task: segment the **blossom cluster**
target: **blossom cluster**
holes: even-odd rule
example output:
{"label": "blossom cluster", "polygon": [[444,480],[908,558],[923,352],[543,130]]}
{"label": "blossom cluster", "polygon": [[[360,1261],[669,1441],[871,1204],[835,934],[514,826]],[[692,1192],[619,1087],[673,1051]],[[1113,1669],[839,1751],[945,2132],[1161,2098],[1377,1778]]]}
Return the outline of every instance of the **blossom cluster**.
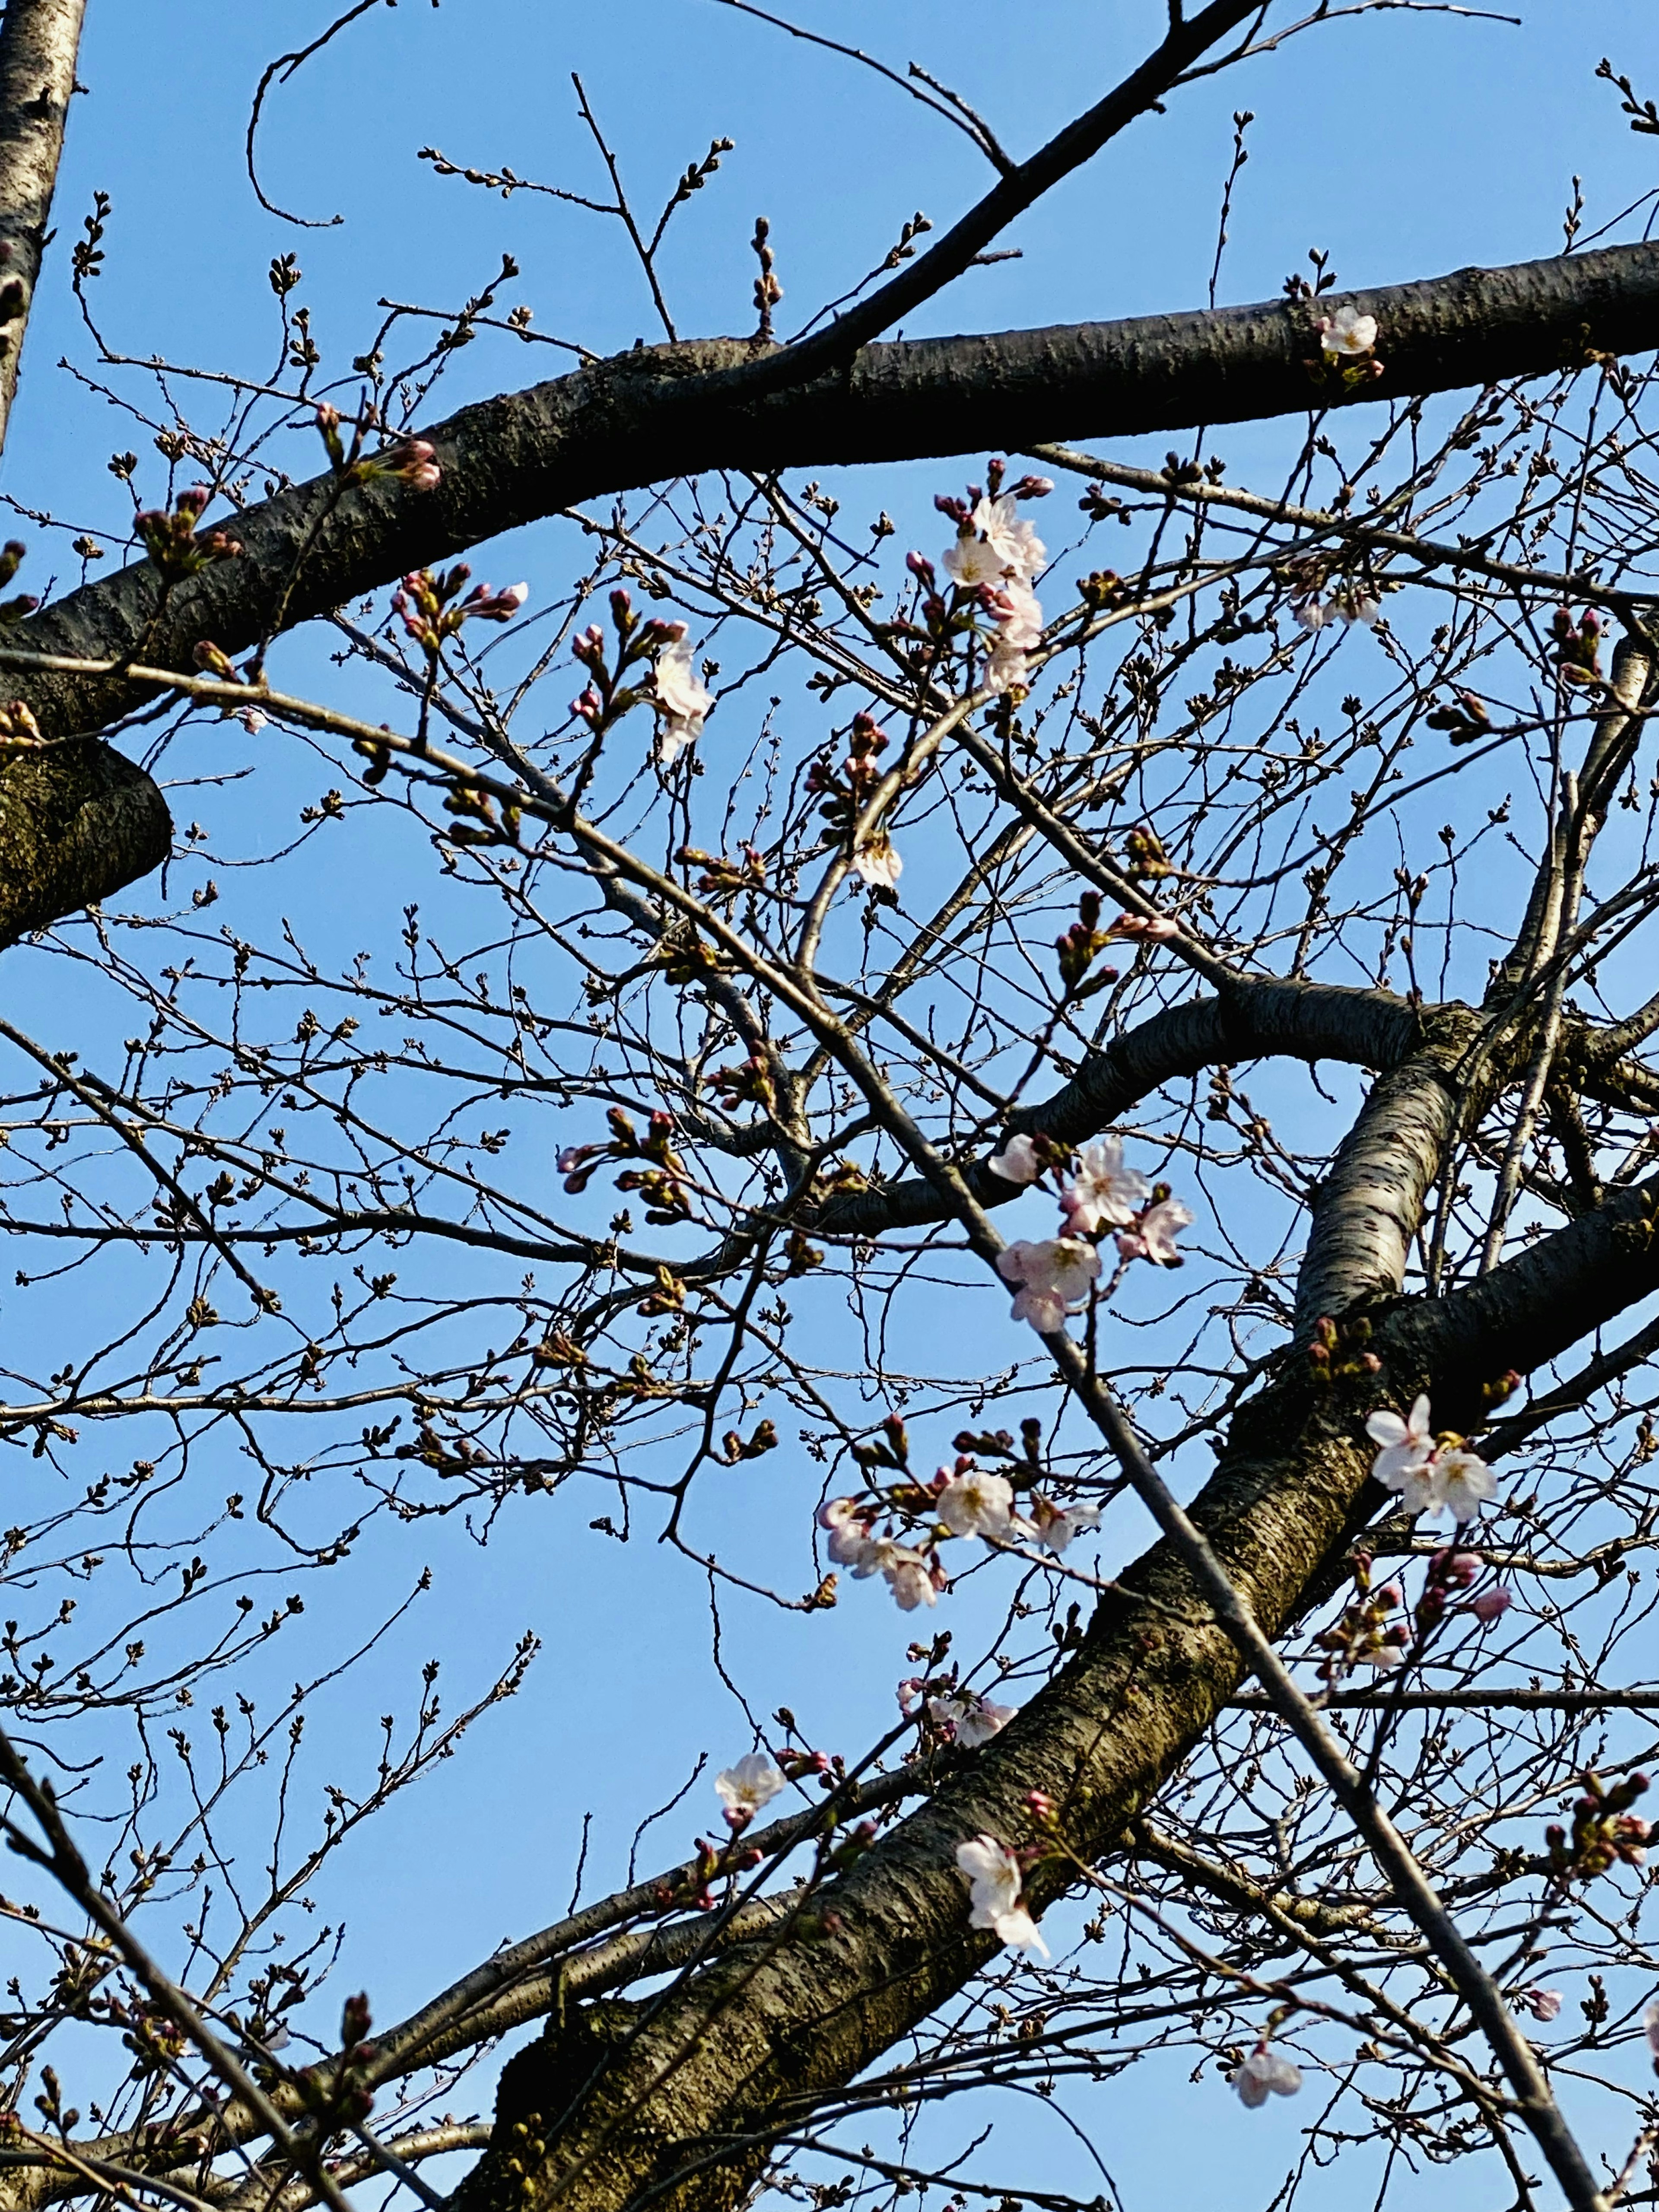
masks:
{"label": "blossom cluster", "polygon": [[1372,1474],[1386,1489],[1399,1493],[1407,1512],[1435,1516],[1447,1510],[1459,1525],[1474,1518],[1481,1505],[1496,1495],[1496,1480],[1486,1462],[1454,1431],[1436,1435],[1431,1427],[1430,1400],[1419,1395],[1405,1419],[1388,1408],[1375,1410],[1366,1421],[1367,1433],[1381,1448],[1373,1463]]}
{"label": "blossom cluster", "polygon": [[1029,655],[1042,644],[1042,613],[1033,586],[1047,562],[1047,550],[1030,520],[1019,513],[1019,502],[1047,495],[1053,489],[1051,479],[1028,474],[1004,490],[1006,464],[996,459],[988,463],[986,486],[969,485],[966,497],[939,495],[934,503],[957,526],[957,538],[944,555],[942,565],[955,587],[953,604],[946,605],[933,562],[917,550],[908,556],[907,565],[925,589],[924,611],[930,632],[938,637],[958,627],[973,629],[979,617],[989,621],[991,639],[981,679],[991,691],[1005,694],[1024,689],[1029,678]]}
{"label": "blossom cluster", "polygon": [[878,758],[889,742],[871,714],[861,712],[853,718],[846,759],[837,766],[825,754],[812,761],[807,771],[806,789],[821,799],[820,813],[833,828],[854,843],[852,854],[853,866],[865,884],[890,894],[895,890],[902,864],[885,830],[878,825],[858,838],[859,825],[881,776]]}
{"label": "blossom cluster", "polygon": [[[981,1539],[998,1549],[1030,1543],[1057,1557],[1098,1520],[1098,1507],[1087,1504],[1060,1504],[1041,1487],[1040,1423],[1024,1424],[1024,1452],[1018,1454],[1007,1432],[978,1436],[964,1432],[955,1438],[956,1459],[924,1481],[909,1470],[908,1437],[902,1422],[890,1415],[878,1440],[859,1448],[857,1456],[868,1474],[887,1469],[896,1480],[872,1482],[863,1492],[828,1499],[817,1515],[832,1561],[860,1581],[881,1576],[903,1612],[932,1606],[950,1583],[941,1553],[951,1540]],[[983,1708],[981,1703],[932,1716],[951,1726],[957,1741],[982,1741],[1009,1717],[1006,1708]],[[998,1461],[1006,1473],[979,1464],[987,1456]]]}
{"label": "blossom cluster", "polygon": [[[1322,1680],[1334,1684],[1356,1664],[1389,1670],[1401,1664],[1413,1644],[1429,1637],[1446,1618],[1456,1593],[1468,1590],[1480,1576],[1480,1564],[1474,1555],[1457,1551],[1455,1542],[1431,1554],[1420,1596],[1409,1619],[1394,1617],[1404,1605],[1404,1592],[1396,1580],[1371,1589],[1370,1559],[1362,1553],[1355,1566],[1356,1596],[1337,1622],[1314,1639],[1328,1655],[1320,1670]],[[1484,1628],[1502,1618],[1512,1601],[1510,1592],[1500,1585],[1482,1591],[1465,1606],[1455,1608],[1473,1617]]]}
{"label": "blossom cluster", "polygon": [[1015,1290],[1011,1317],[1029,1322],[1041,1334],[1063,1328],[1066,1315],[1085,1306],[1102,1268],[1098,1242],[1109,1230],[1114,1236],[1121,1268],[1140,1258],[1163,1267],[1182,1264],[1175,1239],[1194,1218],[1164,1183],[1155,1184],[1123,1162],[1121,1139],[1111,1133],[1091,1142],[1073,1158],[1042,1138],[1020,1133],[988,1162],[992,1172],[1008,1183],[1035,1184],[1053,1169],[1057,1177],[1061,1218],[1060,1235],[1048,1240],[1012,1243],[997,1258],[998,1271]]}
{"label": "blossom cluster", "polygon": [[471,618],[505,623],[516,616],[528,598],[528,585],[521,581],[497,592],[481,583],[462,596],[471,575],[470,567],[462,562],[444,573],[421,569],[406,574],[391,605],[410,639],[434,661],[443,647]]}

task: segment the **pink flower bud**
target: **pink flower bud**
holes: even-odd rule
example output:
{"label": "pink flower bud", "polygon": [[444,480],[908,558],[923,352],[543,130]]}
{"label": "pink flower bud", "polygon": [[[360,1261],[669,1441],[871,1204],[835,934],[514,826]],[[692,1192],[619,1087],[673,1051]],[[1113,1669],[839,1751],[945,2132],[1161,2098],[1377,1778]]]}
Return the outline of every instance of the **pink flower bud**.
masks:
{"label": "pink flower bud", "polygon": [[1512,1595],[1508,1589],[1499,1586],[1485,1590],[1472,1601],[1469,1609],[1483,1626],[1492,1625],[1501,1619],[1513,1602]]}

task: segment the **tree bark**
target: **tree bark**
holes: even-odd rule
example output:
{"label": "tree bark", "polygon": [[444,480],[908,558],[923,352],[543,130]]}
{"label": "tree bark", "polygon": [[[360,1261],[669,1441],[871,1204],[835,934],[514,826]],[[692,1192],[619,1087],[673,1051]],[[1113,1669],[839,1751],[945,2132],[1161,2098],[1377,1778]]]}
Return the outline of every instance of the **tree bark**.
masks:
{"label": "tree bark", "polygon": [[0,27],[0,448],[3,447],[17,386],[23,334],[39,275],[76,73],[85,0],[9,0]]}
{"label": "tree bark", "polygon": [[[968,1928],[955,1846],[981,1830],[1016,1846],[1042,1839],[1025,1799],[1036,1789],[1055,1799],[1069,1844],[1086,1861],[1112,1850],[1240,1686],[1243,1666],[1169,1544],[1160,1540],[1103,1597],[1081,1650],[996,1739],[816,1902],[817,1928],[781,1928],[714,1960],[686,1986],[601,2024],[553,2026],[504,2072],[493,2147],[456,2194],[457,2212],[611,2212],[647,2200],[664,2212],[711,2212],[741,2203],[773,2136],[808,2118],[815,2100],[849,2081],[965,1983],[997,1947]],[[1297,1618],[1322,1569],[1376,1504],[1364,1413],[1430,1389],[1438,1419],[1474,1426],[1484,1410],[1481,1386],[1505,1367],[1532,1368],[1659,1286],[1659,1178],[1553,1235],[1463,1291],[1386,1313],[1372,1338],[1383,1372],[1354,1385],[1317,1388],[1297,1360],[1237,1418],[1226,1449],[1191,1510],[1266,1632],[1277,1637]],[[1049,1859],[1031,1869],[1025,1893],[1038,1912],[1074,1884],[1073,1867]]]}

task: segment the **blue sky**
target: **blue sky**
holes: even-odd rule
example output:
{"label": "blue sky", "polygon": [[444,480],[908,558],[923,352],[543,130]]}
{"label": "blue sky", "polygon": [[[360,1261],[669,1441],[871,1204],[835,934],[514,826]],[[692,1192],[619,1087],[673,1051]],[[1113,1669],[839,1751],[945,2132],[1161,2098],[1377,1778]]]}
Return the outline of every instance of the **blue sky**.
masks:
{"label": "blue sky", "polygon": [[[219,0],[91,0],[77,103],[0,492],[101,532],[118,528],[123,496],[104,467],[112,450],[142,450],[141,489],[158,489],[161,464],[118,406],[54,365],[63,356],[121,393],[142,386],[97,367],[67,288],[67,246],[97,189],[112,196],[106,272],[91,291],[106,340],[118,351],[252,371],[274,357],[270,257],[296,252],[318,337],[340,368],[369,339],[382,296],[448,307],[514,255],[536,327],[606,351],[656,334],[647,295],[613,223],[526,192],[507,202],[435,175],[416,149],[603,197],[604,176],[576,115],[569,72],[579,71],[641,207],[654,214],[681,168],[721,134],[737,140],[719,175],[677,221],[662,269],[682,334],[748,329],[753,217],[768,215],[787,292],[781,328],[856,281],[918,208],[941,228],[989,179],[967,143],[872,74],[705,0],[625,0],[581,11],[534,0],[415,0],[368,15],[271,97],[259,157],[272,199],[339,226],[295,231],[258,210],[240,167],[248,99],[267,59],[315,34],[331,11],[285,0],[229,9]],[[1464,14],[1386,11],[1326,26],[1247,70],[1184,91],[1016,228],[1022,259],[974,272],[912,323],[913,331],[1003,327],[1200,304],[1237,107],[1255,112],[1220,286],[1224,301],[1271,295],[1315,245],[1356,285],[1553,252],[1575,173],[1583,177],[1592,228],[1657,182],[1655,140],[1631,136],[1593,69],[1601,54],[1659,91],[1659,39],[1642,0],[1515,0],[1520,27]],[[548,1647],[518,1705],[484,1726],[470,1751],[383,1820],[324,1905],[350,1921],[346,1982],[368,1984],[383,2018],[566,1903],[584,1808],[593,1807],[599,1878],[618,1874],[634,1824],[672,1793],[702,1750],[720,1765],[748,1745],[744,1720],[708,1664],[708,1592],[692,1571],[647,1544],[611,1545],[574,1509],[483,1552],[449,1534],[377,1548],[353,1586],[366,1611],[434,1559],[437,1584],[316,1748],[319,1766],[369,1756],[374,1717],[430,1649],[477,1684],[522,1626]],[[1008,9],[821,0],[798,16],[902,68],[914,57],[978,106],[1012,149],[1026,152],[1136,57],[1164,6],[1031,0]],[[828,1648],[822,1622],[734,1612],[725,1658],[765,1706],[792,1704],[822,1742],[853,1746],[886,1726],[909,1628],[869,1589],[848,1594]],[[1291,2142],[1285,2106],[1250,2117],[1206,2089],[1201,2136],[1183,2082],[1170,2081],[1144,2106],[1145,2136],[1110,2153],[1129,2208],[1151,2204],[1173,2178],[1228,2201]],[[338,942],[407,894],[389,862],[385,878],[303,878],[307,925]],[[459,359],[436,408],[557,372],[554,351],[486,337]],[[990,2169],[1032,2185],[1080,2185],[1085,2170],[1057,2125],[1020,2118]],[[555,587],[567,541],[550,525],[478,561],[480,573]],[[47,963],[14,953],[7,967],[17,1005],[58,1034],[80,1018]],[[778,1461],[732,1476],[732,1519],[777,1513]],[[954,472],[929,468],[872,477],[867,503],[921,501]],[[706,1782],[645,1851],[669,1862],[714,1808]],[[310,771],[268,769],[239,804],[288,806]],[[1278,450],[1273,432],[1228,431],[1233,477]],[[297,645],[289,665],[316,687],[328,681],[321,654]],[[308,474],[318,457],[297,446],[287,465]]]}

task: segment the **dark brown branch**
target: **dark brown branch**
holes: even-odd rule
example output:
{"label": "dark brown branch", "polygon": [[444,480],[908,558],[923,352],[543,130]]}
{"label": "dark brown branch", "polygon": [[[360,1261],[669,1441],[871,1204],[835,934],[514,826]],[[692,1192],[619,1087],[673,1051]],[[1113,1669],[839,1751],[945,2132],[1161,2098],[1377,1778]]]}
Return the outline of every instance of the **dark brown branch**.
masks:
{"label": "dark brown branch", "polygon": [[[634,351],[523,392],[479,403],[428,432],[444,469],[441,485],[428,494],[384,478],[353,492],[325,522],[296,586],[287,589],[294,560],[336,492],[327,478],[284,490],[238,519],[245,558],[213,564],[174,594],[159,617],[156,573],[143,562],[70,595],[26,624],[16,641],[32,649],[97,659],[128,656],[153,623],[145,657],[182,670],[204,636],[232,653],[258,642],[282,606],[295,623],[503,532],[580,501],[716,467],[757,469],[938,456],[1080,434],[1115,435],[1299,413],[1322,404],[1304,365],[1320,351],[1310,307],[1282,300],[1235,308],[868,347],[846,368],[773,393],[749,392],[739,373],[754,356],[747,342],[719,338]],[[1583,363],[1589,346],[1619,354],[1659,344],[1659,246],[1644,244],[1331,297],[1322,310],[1351,305],[1377,318],[1384,374],[1368,391],[1377,398],[1409,397]],[[27,696],[54,734],[100,728],[135,703],[118,678],[38,675]]]}

